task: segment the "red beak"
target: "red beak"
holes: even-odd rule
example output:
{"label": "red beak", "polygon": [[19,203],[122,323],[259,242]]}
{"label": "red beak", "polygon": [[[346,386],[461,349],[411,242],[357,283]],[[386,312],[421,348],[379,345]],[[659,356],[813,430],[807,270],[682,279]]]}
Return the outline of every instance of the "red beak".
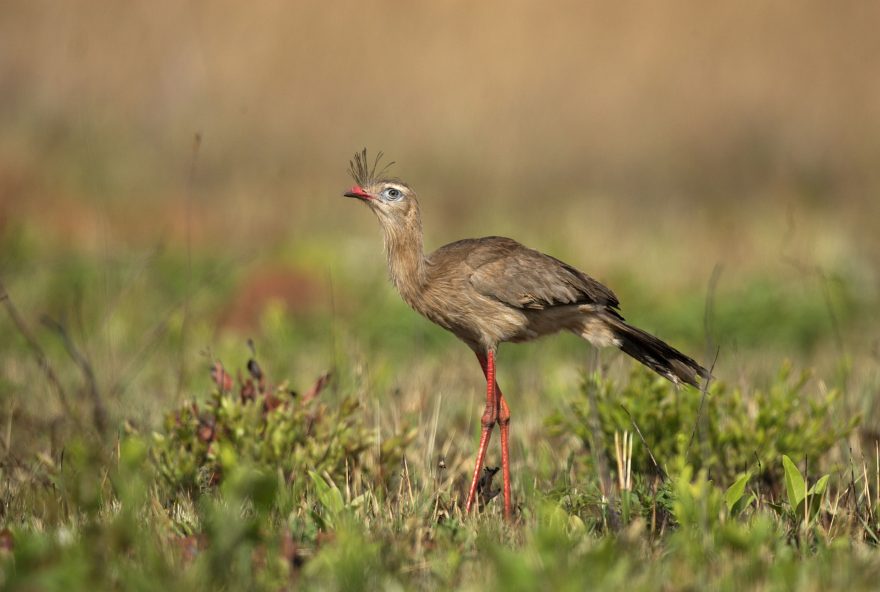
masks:
{"label": "red beak", "polygon": [[344,196],[348,197],[357,198],[367,201],[368,200],[373,200],[374,198],[358,185],[354,185],[348,192],[344,193]]}

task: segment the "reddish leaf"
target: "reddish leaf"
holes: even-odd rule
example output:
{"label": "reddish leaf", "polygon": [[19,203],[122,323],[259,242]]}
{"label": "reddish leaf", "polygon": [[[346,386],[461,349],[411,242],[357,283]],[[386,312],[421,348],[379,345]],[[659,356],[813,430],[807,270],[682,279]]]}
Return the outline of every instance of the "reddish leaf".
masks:
{"label": "reddish leaf", "polygon": [[216,435],[216,421],[211,415],[206,418],[199,419],[198,437],[201,441],[207,443],[213,441]]}
{"label": "reddish leaf", "polygon": [[211,370],[211,377],[214,382],[222,392],[227,392],[231,390],[233,386],[233,379],[225,370],[221,362],[216,360]]}
{"label": "reddish leaf", "polygon": [[242,402],[253,401],[256,397],[257,391],[255,387],[254,383],[252,379],[248,379],[241,383],[240,396]]}
{"label": "reddish leaf", "polygon": [[331,372],[327,372],[318,378],[314,385],[303,395],[303,403],[308,402],[317,396],[328,384],[331,378],[332,374]]}
{"label": "reddish leaf", "polygon": [[0,556],[11,553],[15,550],[14,549],[15,543],[13,534],[8,528],[4,528],[0,533]]}
{"label": "reddish leaf", "polygon": [[278,397],[271,393],[267,393],[264,398],[264,412],[268,413],[272,411],[282,405],[282,401]]}

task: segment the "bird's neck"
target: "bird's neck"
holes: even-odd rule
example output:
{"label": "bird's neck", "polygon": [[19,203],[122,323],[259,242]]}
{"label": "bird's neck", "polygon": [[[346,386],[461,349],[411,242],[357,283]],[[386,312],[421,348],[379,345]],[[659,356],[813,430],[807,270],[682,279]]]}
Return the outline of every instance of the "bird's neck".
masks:
{"label": "bird's neck", "polygon": [[384,243],[391,281],[405,301],[413,306],[426,283],[426,262],[423,250],[423,238],[420,217],[416,210],[403,221],[383,221]]}

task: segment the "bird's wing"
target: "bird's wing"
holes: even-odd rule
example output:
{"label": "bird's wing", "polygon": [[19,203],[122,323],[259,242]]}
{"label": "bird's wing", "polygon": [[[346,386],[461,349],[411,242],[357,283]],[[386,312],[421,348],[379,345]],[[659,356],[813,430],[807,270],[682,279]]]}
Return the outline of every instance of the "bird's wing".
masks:
{"label": "bird's wing", "polygon": [[470,269],[469,281],[476,291],[485,296],[490,297],[514,307],[528,309],[542,309],[563,304],[598,304],[617,309],[619,303],[617,297],[610,289],[581,271],[555,258],[524,246],[514,240],[500,237],[488,237],[483,239],[476,239],[468,251],[466,263]]}

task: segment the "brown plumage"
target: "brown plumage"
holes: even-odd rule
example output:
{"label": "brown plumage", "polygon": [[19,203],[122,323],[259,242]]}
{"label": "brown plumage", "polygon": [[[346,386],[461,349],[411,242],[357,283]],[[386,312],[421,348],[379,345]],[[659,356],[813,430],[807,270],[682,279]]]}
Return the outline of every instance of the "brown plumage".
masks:
{"label": "brown plumage", "polygon": [[474,501],[479,475],[492,429],[497,421],[501,428],[505,515],[509,517],[511,512],[508,443],[509,411],[503,395],[495,382],[495,354],[500,343],[527,341],[563,330],[571,331],[599,347],[615,346],[656,372],[677,384],[684,383],[696,386],[709,375],[708,371],[692,359],[655,337],[626,323],[620,313],[618,299],[610,289],[586,274],[555,258],[524,246],[510,238],[494,237],[460,240],[441,247],[429,255],[424,255],[420,212],[415,192],[404,182],[382,176],[387,166],[377,172],[379,157],[369,167],[364,150],[351,161],[350,172],[356,183],[345,195],[363,200],[378,218],[384,233],[384,242],[391,280],[404,300],[419,313],[458,336],[475,352],[487,378],[487,404],[483,415],[480,448],[466,506],[468,512]]}

